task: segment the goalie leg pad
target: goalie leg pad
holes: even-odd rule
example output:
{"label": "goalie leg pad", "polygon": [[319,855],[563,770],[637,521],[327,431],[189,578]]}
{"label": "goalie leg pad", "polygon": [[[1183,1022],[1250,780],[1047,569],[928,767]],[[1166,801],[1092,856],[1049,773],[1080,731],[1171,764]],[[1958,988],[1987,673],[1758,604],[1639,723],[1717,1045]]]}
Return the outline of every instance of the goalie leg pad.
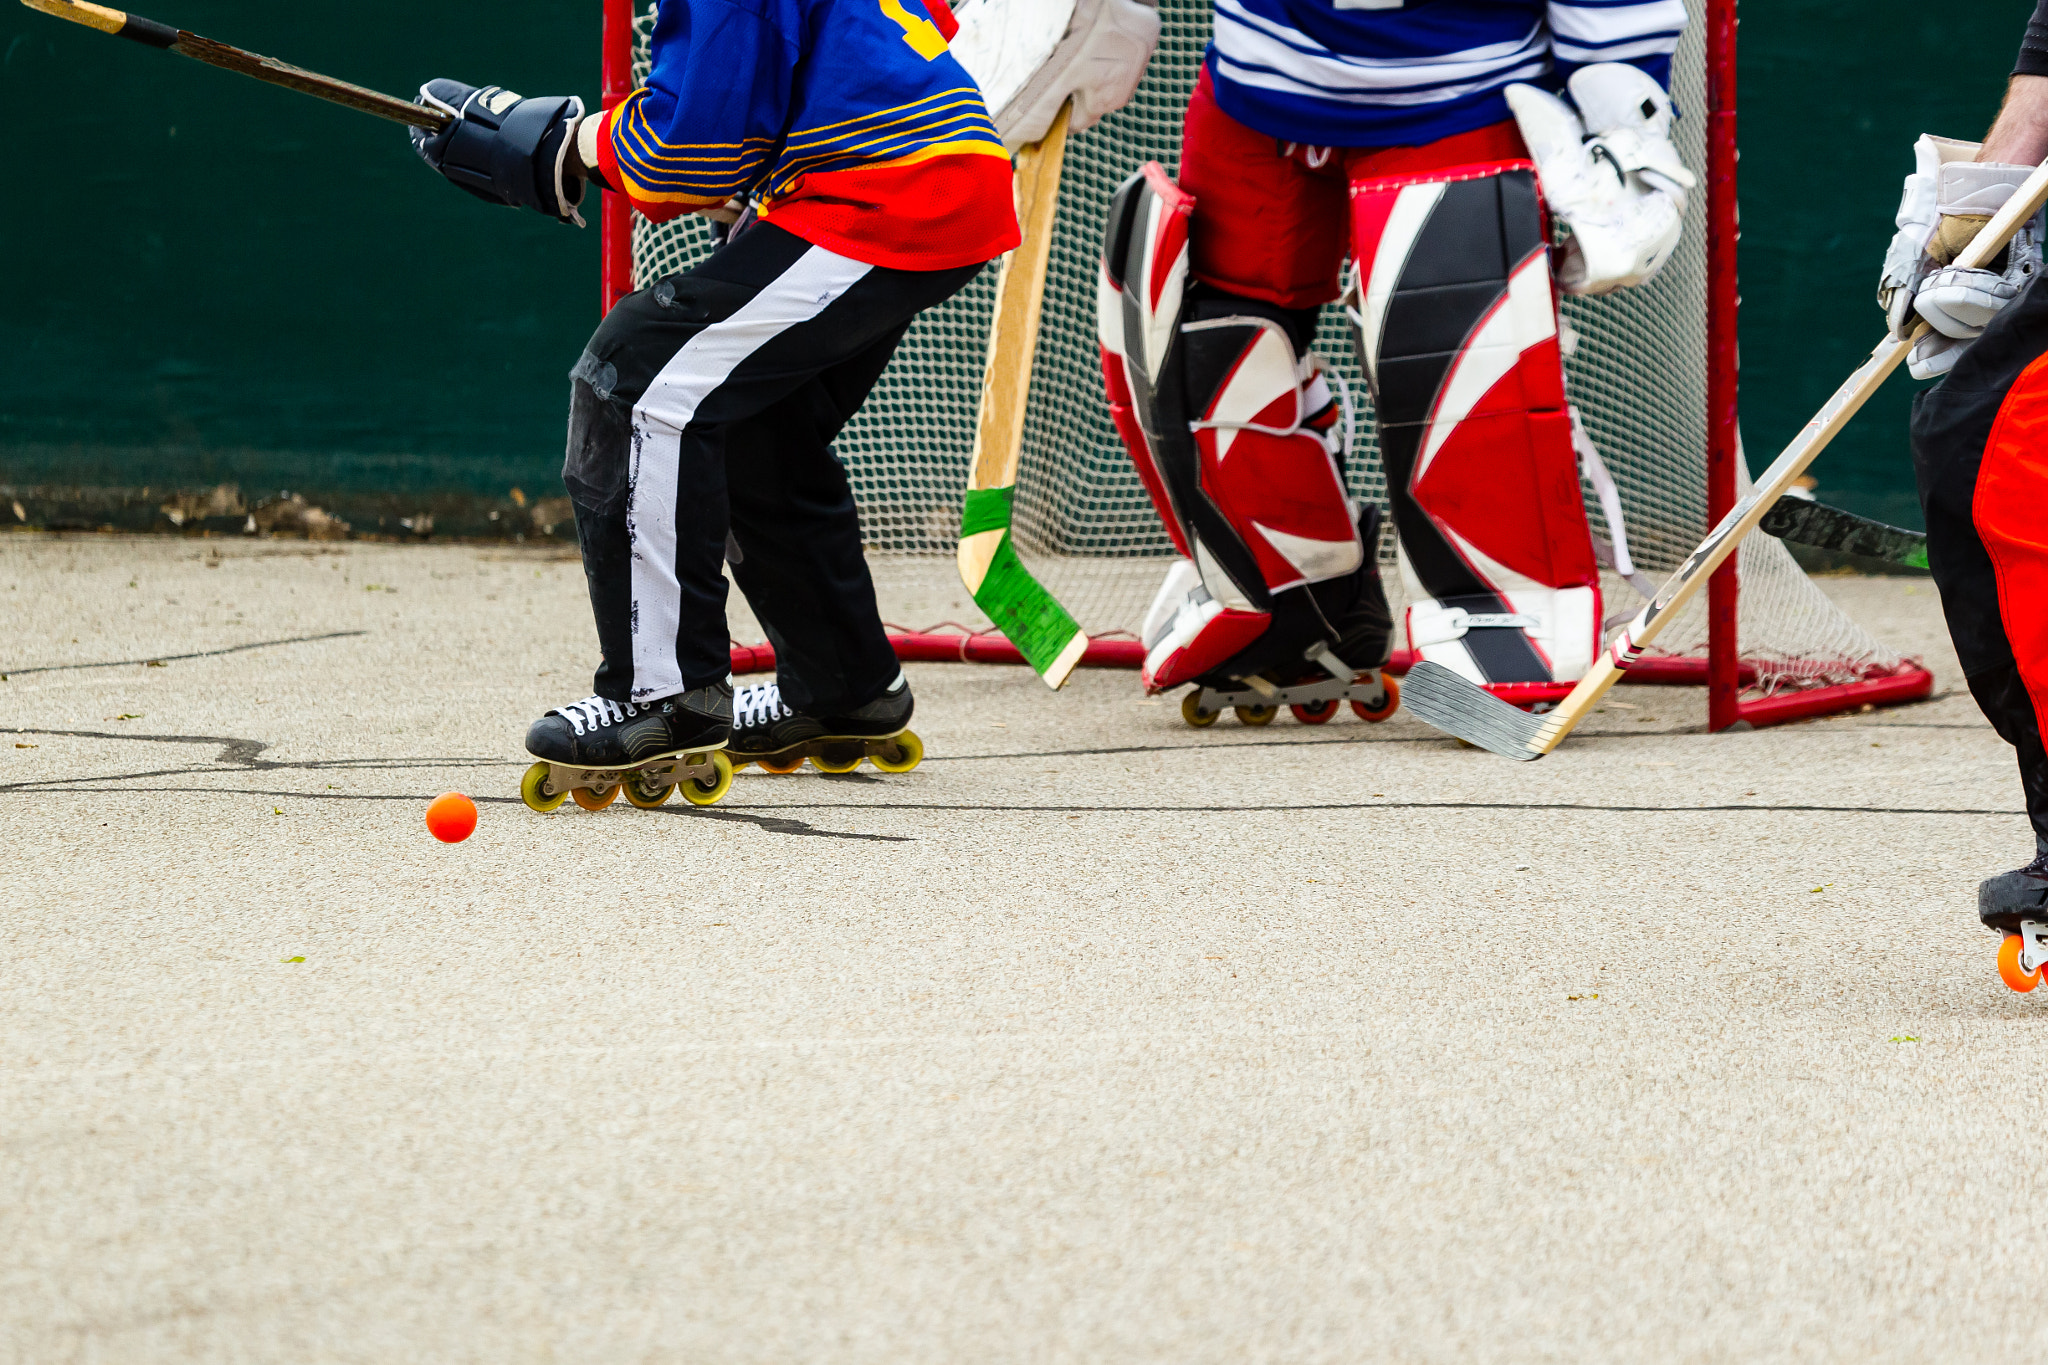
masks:
{"label": "goalie leg pad", "polygon": [[1412,649],[1478,683],[1553,682],[1577,679],[1590,665],[1600,644],[1599,577],[1580,487],[1564,393],[1553,290],[1535,178],[1526,163],[1497,163],[1355,182],[1352,188],[1354,255],[1360,264],[1352,312],[1361,365],[1373,387],[1390,499],[1413,603],[1407,619]]}

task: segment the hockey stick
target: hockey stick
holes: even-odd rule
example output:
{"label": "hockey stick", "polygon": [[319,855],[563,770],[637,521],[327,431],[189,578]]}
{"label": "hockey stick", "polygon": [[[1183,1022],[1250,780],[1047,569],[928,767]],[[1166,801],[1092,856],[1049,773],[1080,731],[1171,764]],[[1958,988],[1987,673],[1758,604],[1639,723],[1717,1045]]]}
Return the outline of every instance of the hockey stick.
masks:
{"label": "hockey stick", "polygon": [[1816,549],[1857,555],[1925,571],[1929,566],[1925,535],[1866,518],[1806,498],[1788,495],[1779,498],[1759,522],[1759,529],[1773,537]]}
{"label": "hockey stick", "polygon": [[138,16],[82,0],[21,0],[26,6],[105,33],[154,47],[400,123],[437,131],[448,123],[448,114],[370,89],[307,71]]}
{"label": "hockey stick", "polygon": [[1022,243],[1005,261],[998,281],[978,422],[957,553],[960,576],[980,607],[1051,688],[1063,687],[1090,643],[1073,618],[1022,564],[1010,535],[1016,480],[1071,107],[1070,102],[1057,114],[1043,139],[1019,151],[1015,178]]}
{"label": "hockey stick", "polygon": [[[1420,719],[1458,738],[1502,756],[1527,761],[1548,755],[1585,717],[1699,589],[1908,354],[1915,341],[1930,329],[1921,321],[1907,338],[1886,336],[1667,581],[1556,709],[1539,718],[1507,704],[1441,664],[1419,662],[1404,678],[1403,701]],[[2019,227],[2048,203],[2048,162],[2038,167],[1953,263],[1960,269],[1980,268],[2001,250]]]}

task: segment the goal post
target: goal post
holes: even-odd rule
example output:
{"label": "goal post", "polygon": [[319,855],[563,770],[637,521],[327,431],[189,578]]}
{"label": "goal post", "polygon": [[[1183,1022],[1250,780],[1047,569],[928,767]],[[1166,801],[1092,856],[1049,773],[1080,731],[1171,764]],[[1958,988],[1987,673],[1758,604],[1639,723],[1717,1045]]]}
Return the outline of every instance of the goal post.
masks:
{"label": "goal post", "polygon": [[[1735,501],[1746,481],[1739,430],[1736,150],[1736,0],[1699,0],[1673,65],[1674,138],[1701,185],[1680,249],[1655,282],[1609,296],[1565,299],[1567,389],[1620,492],[1633,559],[1655,579],[1675,568]],[[1132,103],[1072,138],[1062,179],[1015,497],[1013,535],[1026,564],[1092,637],[1082,667],[1136,667],[1144,654],[1136,630],[1174,552],[1110,423],[1098,362],[1094,315],[1100,241],[1110,195],[1145,160],[1177,166],[1180,120],[1208,39],[1212,0],[1160,0],[1163,36]],[[836,444],[854,487],[885,617],[903,659],[1022,663],[1022,655],[963,599],[954,567],[997,273],[992,267],[954,299],[915,321],[885,376]],[[1706,687],[1710,729],[1762,725],[1929,695],[1932,675],[1873,638],[1820,592],[1777,540],[1753,535],[1627,680]],[[606,195],[602,215],[604,305],[696,261],[712,248],[706,224],[694,217],[654,226],[631,212],[621,195]],[[654,0],[605,0],[604,101],[622,100],[645,74]],[[1367,401],[1363,399],[1346,477],[1353,495],[1384,501],[1386,491]],[[1366,394],[1340,307],[1325,308],[1317,348],[1357,394]],[[1627,619],[1639,602],[1633,590],[1612,573],[1602,575],[1607,614]],[[1389,529],[1378,549],[1398,622],[1406,596]],[[767,645],[735,642],[735,672],[773,668]],[[1397,628],[1394,672],[1411,662]],[[1595,493],[1587,489],[1589,517],[1604,525]]]}

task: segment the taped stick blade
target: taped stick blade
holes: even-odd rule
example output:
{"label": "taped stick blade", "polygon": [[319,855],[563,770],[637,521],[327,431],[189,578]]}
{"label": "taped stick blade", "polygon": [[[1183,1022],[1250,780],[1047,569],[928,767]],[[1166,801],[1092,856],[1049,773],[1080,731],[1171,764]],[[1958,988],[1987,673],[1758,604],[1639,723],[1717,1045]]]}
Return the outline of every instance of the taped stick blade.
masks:
{"label": "taped stick blade", "polygon": [[1503,701],[1442,665],[1425,661],[1416,664],[1402,679],[1401,696],[1403,708],[1437,729],[1497,755],[1527,762],[1543,755],[1536,742],[1544,721]]}

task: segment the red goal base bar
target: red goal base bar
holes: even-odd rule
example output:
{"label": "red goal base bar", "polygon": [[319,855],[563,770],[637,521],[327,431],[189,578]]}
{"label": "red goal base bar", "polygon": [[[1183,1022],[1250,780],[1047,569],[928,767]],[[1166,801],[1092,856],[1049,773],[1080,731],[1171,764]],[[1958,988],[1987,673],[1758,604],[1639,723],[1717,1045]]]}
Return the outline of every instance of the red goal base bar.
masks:
{"label": "red goal base bar", "polygon": [[[1735,722],[1758,728],[1871,707],[1913,703],[1928,698],[1933,692],[1934,675],[1916,663],[1907,663],[1896,671],[1846,684],[1790,690],[1737,702]],[[902,662],[957,662],[1002,665],[1023,665],[1022,653],[1000,633],[904,632],[888,636]],[[1704,658],[1643,658],[1628,670],[1625,685],[1704,686],[1709,684],[1709,662]],[[1091,639],[1079,667],[1137,670],[1146,653],[1141,642],[1127,639]],[[1495,684],[1487,690],[1520,707],[1559,703],[1573,690],[1570,683]],[[752,646],[733,645],[730,666],[736,676],[774,671],[774,647],[766,642]],[[1411,651],[1394,651],[1387,671],[1404,675],[1418,657]],[[1753,686],[1758,676],[1754,667],[1745,662],[1738,671],[1738,686]]]}

